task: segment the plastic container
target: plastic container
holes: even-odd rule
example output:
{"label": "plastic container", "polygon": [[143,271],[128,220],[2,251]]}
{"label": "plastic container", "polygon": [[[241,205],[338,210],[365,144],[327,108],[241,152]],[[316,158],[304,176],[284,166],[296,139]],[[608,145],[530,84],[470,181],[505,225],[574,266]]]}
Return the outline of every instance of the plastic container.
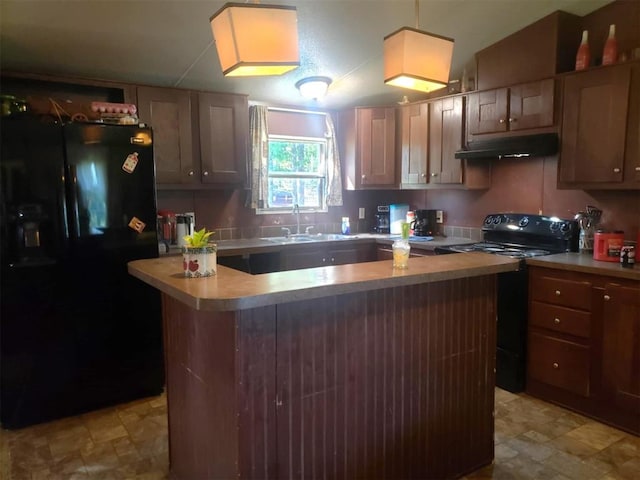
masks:
{"label": "plastic container", "polygon": [[590,64],[591,59],[590,50],[588,42],[588,31],[584,30],[582,33],[582,39],[576,57],[575,70],[583,70],[588,68]]}
{"label": "plastic container", "polygon": [[594,245],[593,256],[594,260],[603,261],[616,262],[620,262],[620,252],[624,243],[624,232],[619,231],[611,232],[599,230],[594,234]]}
{"label": "plastic container", "polygon": [[618,50],[617,41],[615,37],[615,26],[613,23],[609,28],[609,34],[604,46],[602,64],[607,65],[615,64],[617,62],[618,54]]}

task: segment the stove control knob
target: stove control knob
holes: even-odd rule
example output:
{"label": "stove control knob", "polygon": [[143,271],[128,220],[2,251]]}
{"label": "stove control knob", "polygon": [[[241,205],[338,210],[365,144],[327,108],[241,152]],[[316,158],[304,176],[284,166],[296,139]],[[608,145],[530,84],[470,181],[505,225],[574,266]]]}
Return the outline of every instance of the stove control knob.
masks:
{"label": "stove control knob", "polygon": [[493,224],[497,225],[501,223],[502,220],[501,216],[497,216],[493,218]]}
{"label": "stove control knob", "polygon": [[493,219],[494,218],[490,215],[485,218],[485,225],[488,225],[492,223]]}
{"label": "stove control knob", "polygon": [[550,224],[550,228],[551,232],[556,232],[558,230],[560,226],[558,222],[553,222]]}
{"label": "stove control knob", "polygon": [[563,222],[560,227],[561,232],[564,233],[565,233],[569,232],[570,228],[570,224],[567,222]]}
{"label": "stove control knob", "polygon": [[526,227],[529,223],[529,218],[525,216],[526,217],[522,217],[518,222],[518,226],[521,227]]}

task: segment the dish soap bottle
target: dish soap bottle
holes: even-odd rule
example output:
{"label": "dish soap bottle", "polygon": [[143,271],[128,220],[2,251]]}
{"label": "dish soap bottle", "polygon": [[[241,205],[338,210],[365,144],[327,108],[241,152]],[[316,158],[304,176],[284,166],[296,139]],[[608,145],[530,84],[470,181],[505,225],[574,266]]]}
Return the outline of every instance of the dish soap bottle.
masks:
{"label": "dish soap bottle", "polygon": [[350,224],[349,217],[342,217],[342,220],[341,231],[343,235],[349,235],[350,233]]}
{"label": "dish soap bottle", "polygon": [[615,35],[615,24],[611,24],[609,27],[609,35],[606,41],[603,52],[603,56],[602,65],[610,65],[616,63],[617,58],[618,54],[617,41]]}
{"label": "dish soap bottle", "polygon": [[591,59],[589,46],[588,41],[588,31],[586,29],[582,33],[582,39],[577,53],[576,58],[575,70],[583,70],[589,67],[590,61]]}

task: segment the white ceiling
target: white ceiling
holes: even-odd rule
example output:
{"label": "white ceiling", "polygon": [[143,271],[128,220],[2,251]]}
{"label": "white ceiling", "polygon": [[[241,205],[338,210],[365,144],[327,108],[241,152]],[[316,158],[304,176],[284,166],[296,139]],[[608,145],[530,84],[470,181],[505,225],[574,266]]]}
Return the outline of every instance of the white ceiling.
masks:
{"label": "white ceiling", "polygon": [[[297,9],[301,67],[279,77],[222,78],[208,18],[227,2],[216,0],[1,0],[0,5],[0,65],[3,70],[70,75],[141,84],[249,94],[249,101],[285,106],[335,108],[359,105],[391,104],[406,95],[412,100],[419,99],[419,94],[383,84],[383,37],[404,26],[415,27],[415,0],[264,0],[259,3],[295,5]],[[582,16],[610,2],[610,0],[420,0],[419,29],[456,39],[450,77],[459,78],[464,67],[472,62],[474,53],[556,10],[562,10]],[[333,80],[327,97],[319,102],[303,100],[294,86],[299,79],[314,75],[330,76]]]}

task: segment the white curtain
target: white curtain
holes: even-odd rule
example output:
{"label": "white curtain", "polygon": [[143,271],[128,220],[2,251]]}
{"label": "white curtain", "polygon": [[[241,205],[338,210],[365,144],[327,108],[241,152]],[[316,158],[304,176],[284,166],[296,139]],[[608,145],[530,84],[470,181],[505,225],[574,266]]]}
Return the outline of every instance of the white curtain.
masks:
{"label": "white curtain", "polygon": [[328,112],[326,115],[327,159],[328,168],[327,191],[326,202],[327,206],[343,206],[342,191],[342,183],[341,168],[335,129],[331,116]]}
{"label": "white curtain", "polygon": [[265,200],[268,190],[268,159],[269,155],[268,132],[268,125],[267,121],[268,113],[268,107],[264,106],[256,105],[250,107],[250,124],[251,146],[252,150],[251,157],[251,193],[250,208],[266,208]]}

